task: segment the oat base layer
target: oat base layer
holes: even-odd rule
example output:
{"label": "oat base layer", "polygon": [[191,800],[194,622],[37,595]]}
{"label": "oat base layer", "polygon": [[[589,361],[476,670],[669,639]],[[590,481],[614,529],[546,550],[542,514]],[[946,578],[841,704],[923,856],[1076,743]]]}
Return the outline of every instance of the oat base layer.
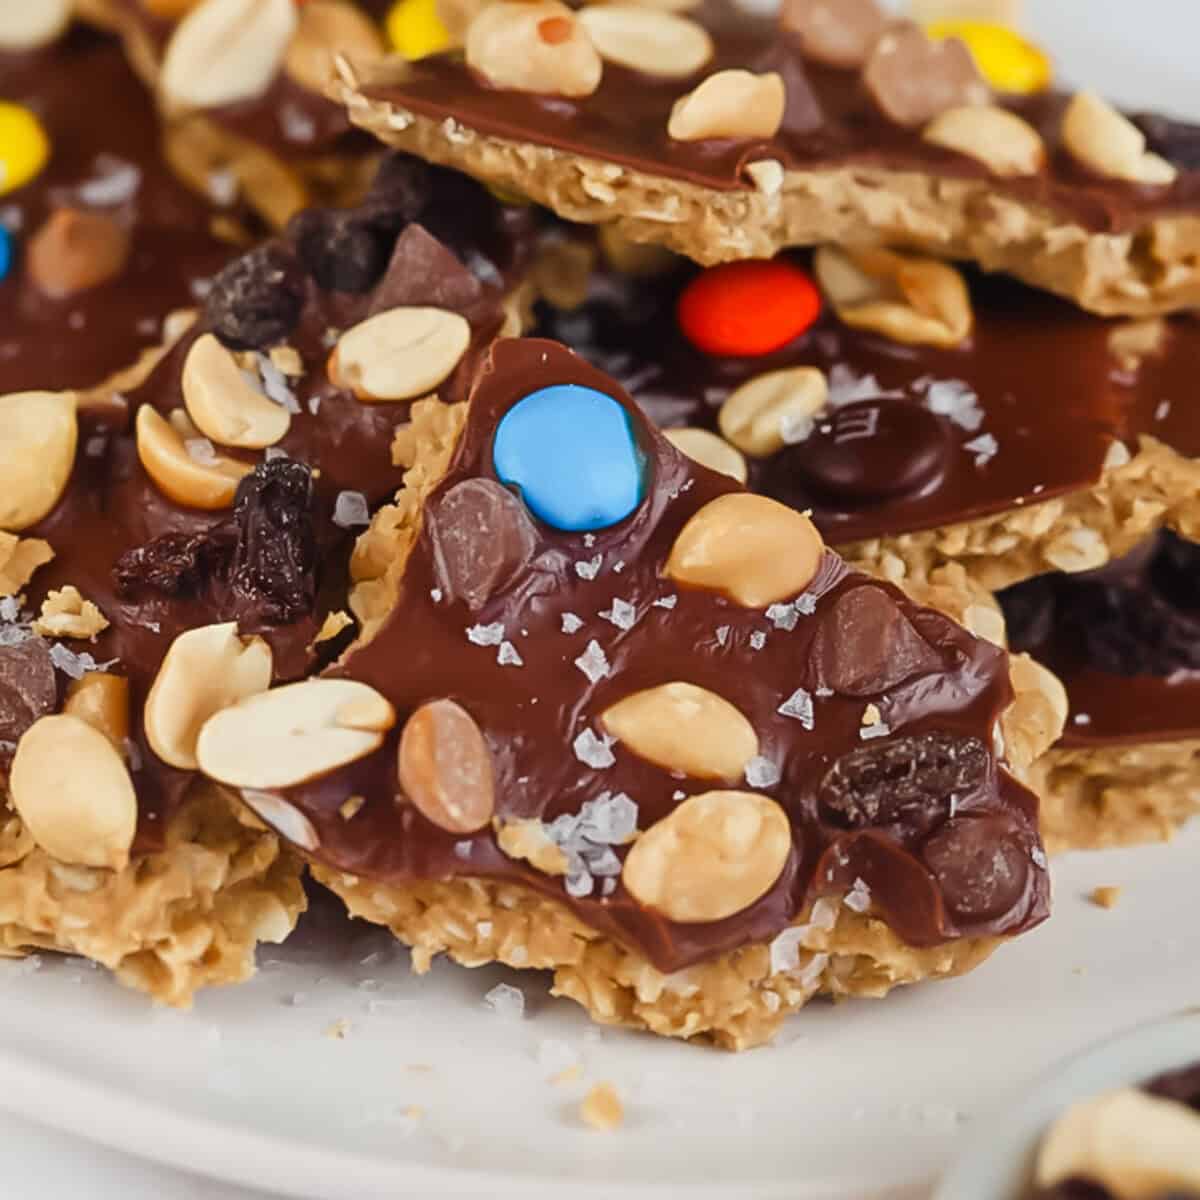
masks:
{"label": "oat base layer", "polygon": [[1189,540],[1200,540],[1200,461],[1187,459],[1154,438],[1142,437],[1136,453],[1121,465],[1109,467],[1095,486],[1042,502],[1008,510],[992,516],[924,531],[837,547],[850,564],[899,584],[928,578],[949,563],[961,566],[972,581],[993,592],[1052,571],[1078,572],[1096,569],[1125,554],[1163,527],[1170,528]]}
{"label": "oat base layer", "polygon": [[1091,749],[1053,749],[1034,766],[1032,784],[1042,797],[1042,831],[1049,852],[1168,841],[1183,823],[1200,813],[1200,739]]}
{"label": "oat base layer", "polygon": [[387,927],[412,948],[414,969],[423,974],[440,952],[469,968],[499,962],[515,968],[554,971],[552,994],[578,1001],[598,1023],[644,1029],[661,1036],[708,1039],[724,1049],[743,1050],[769,1041],[787,1016],[815,997],[883,997],[895,986],[966,973],[987,958],[1001,939],[963,940],[923,951],[905,945],[882,922],[826,902],[824,919],[814,910],[802,915],[793,961],[781,970],[767,943],[755,943],[715,960],[667,975],[657,970],[644,957],[604,937],[575,919],[564,906],[517,886],[476,879],[417,883],[397,889],[314,865],[313,875],[341,898],[352,915]]}
{"label": "oat base layer", "polygon": [[631,241],[660,243],[702,264],[773,255],[785,246],[882,242],[951,258],[974,260],[987,270],[1004,271],[1104,315],[1148,315],[1200,305],[1200,216],[1162,216],[1135,231],[1117,234],[1093,233],[1046,208],[999,194],[984,180],[962,180],[862,166],[807,171],[785,170],[776,162],[757,172],[757,190],[719,191],[526,142],[489,136],[449,118],[437,120],[362,94],[363,80],[345,60],[331,94],[347,105],[352,120],[388,144],[528,196],[567,219],[585,223],[611,222]]}
{"label": "oat base layer", "polygon": [[282,941],[290,934],[306,904],[301,881],[302,865],[271,832],[251,827],[216,789],[201,786],[168,828],[164,850],[136,860],[120,871],[60,864],[37,847],[19,817],[8,807],[0,806],[0,955],[11,958],[39,949],[83,956],[109,969],[123,983],[172,1006],[188,1007],[201,987],[240,982],[252,976],[257,943]]}

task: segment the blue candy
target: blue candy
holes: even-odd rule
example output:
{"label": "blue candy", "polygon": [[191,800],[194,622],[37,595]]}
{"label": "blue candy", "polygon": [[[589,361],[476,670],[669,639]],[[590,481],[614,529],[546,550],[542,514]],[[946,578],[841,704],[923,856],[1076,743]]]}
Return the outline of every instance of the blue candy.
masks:
{"label": "blue candy", "polygon": [[640,505],[645,489],[645,462],[634,435],[628,414],[611,396],[576,383],[545,387],[523,398],[501,419],[492,448],[495,474],[504,484],[517,487],[529,509],[544,523],[559,530],[577,532],[605,529],[622,521]]}
{"label": "blue candy", "polygon": [[9,232],[4,226],[0,224],[0,280],[4,279],[9,273],[12,266],[14,254],[13,238]]}

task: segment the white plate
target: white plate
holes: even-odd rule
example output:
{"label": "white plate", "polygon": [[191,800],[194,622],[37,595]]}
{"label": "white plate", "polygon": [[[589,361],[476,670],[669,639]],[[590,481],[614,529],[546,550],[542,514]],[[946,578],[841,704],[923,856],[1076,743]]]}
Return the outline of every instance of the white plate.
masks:
{"label": "white plate", "polygon": [[[323,905],[294,942],[269,954],[260,977],[244,987],[204,994],[192,1014],[156,1011],[80,963],[43,958],[41,967],[0,965],[0,1105],[119,1148],[240,1183],[329,1200],[425,1195],[638,1200],[682,1195],[841,1200],[918,1195],[958,1147],[966,1121],[1061,1057],[1121,1028],[1183,1009],[1200,997],[1200,924],[1192,920],[1200,827],[1169,846],[1071,857],[1059,865],[1056,917],[964,979],[896,992],[888,1001],[815,1006],[791,1021],[776,1047],[737,1056],[591,1026],[571,1003],[545,999],[543,979],[497,970],[438,969],[422,980],[407,974],[406,956],[382,931],[347,922],[333,905]],[[547,1077],[577,1055],[589,1081],[611,1079],[628,1100],[628,1120],[620,1132],[603,1136],[581,1127],[575,1110],[586,1083],[552,1086]],[[489,1011],[482,997],[500,979],[521,985],[530,999],[526,1018],[512,1022]],[[1083,899],[1094,886],[1114,884],[1126,889],[1117,908],[1103,911]],[[351,1024],[342,1041],[323,1034],[339,1018]]]}
{"label": "white plate", "polygon": [[[87,966],[44,958],[41,967],[0,963],[0,1106],[134,1154],[238,1183],[324,1200],[409,1196],[626,1200],[675,1196],[842,1200],[921,1195],[959,1143],[967,1120],[1060,1057],[1120,1028],[1181,1009],[1200,998],[1200,924],[1193,920],[1199,828],[1168,848],[1074,857],[1058,869],[1055,919],[964,980],[897,992],[889,1001],[815,1007],[791,1021],[777,1047],[736,1057],[615,1031],[596,1032],[570,1003],[543,1000],[543,982],[496,970],[470,972],[443,966],[421,981],[406,974],[405,955],[380,931],[351,925],[329,908],[284,949],[265,956],[265,970],[248,986],[204,995],[191,1015],[153,1010]],[[1192,58],[1200,37],[1200,10],[1189,0],[1031,0],[1031,23],[1080,79],[1098,79],[1122,101],[1200,112]],[[554,1086],[545,1081],[560,1066],[557,1042],[581,1059],[588,1080],[613,1079],[628,1100],[628,1122],[618,1134],[584,1131],[574,1112],[585,1085]],[[523,986],[531,999],[527,1019],[509,1024],[483,1007],[482,995],[501,979]],[[1092,886],[1116,883],[1128,889],[1118,909],[1104,912],[1081,899]],[[351,1023],[344,1041],[322,1032],[342,1017]],[[420,1121],[404,1116],[410,1105],[425,1110]]]}

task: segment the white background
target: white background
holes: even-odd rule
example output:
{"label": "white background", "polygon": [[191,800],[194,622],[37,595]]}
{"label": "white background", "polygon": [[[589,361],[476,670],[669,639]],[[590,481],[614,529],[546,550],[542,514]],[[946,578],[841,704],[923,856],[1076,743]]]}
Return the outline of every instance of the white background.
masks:
{"label": "white background", "polygon": [[[1060,77],[1069,82],[1085,81],[1123,102],[1172,110],[1200,118],[1200,5],[1188,0],[1029,0],[1029,28],[1055,53],[1062,65]],[[246,1200],[264,1195],[146,1164],[9,1116],[0,1116],[0,1142],[5,1150],[0,1196],[24,1199],[78,1197],[88,1200]],[[1073,863],[1071,873],[1107,884],[1120,869],[1105,874],[1099,858],[1095,867]],[[1071,919],[1086,923],[1094,918],[1079,911],[1078,890],[1066,902],[1077,910]],[[1099,919],[1112,919],[1115,937],[1121,919],[1113,914]],[[4,1098],[8,1107],[17,1099],[10,1094]],[[85,1009],[78,1014],[81,1022],[89,1020]],[[1200,844],[1189,838],[1193,855]],[[321,1079],[314,1078],[311,1085],[320,1089]],[[1154,855],[1170,852],[1151,850],[1143,853]]]}

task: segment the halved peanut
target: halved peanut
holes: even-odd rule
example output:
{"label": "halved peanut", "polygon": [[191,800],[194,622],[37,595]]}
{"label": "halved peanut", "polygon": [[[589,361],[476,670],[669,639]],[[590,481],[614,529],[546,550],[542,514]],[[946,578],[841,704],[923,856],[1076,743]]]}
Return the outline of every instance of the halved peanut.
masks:
{"label": "halved peanut", "polygon": [[237,787],[264,790],[292,787],[320,777],[374,752],[382,743],[385,732],[395,723],[395,712],[386,699],[371,687],[358,681],[314,678],[250,696],[210,717],[200,730],[195,751],[200,770],[216,781]]}
{"label": "halved peanut", "polygon": [[136,418],[136,442],[140,461],[156,485],[168,498],[184,506],[207,510],[216,510],[228,507],[233,503],[238,482],[253,470],[252,465],[221,455],[214,455],[212,462],[201,462],[191,456],[186,443],[201,436],[181,410],[176,410],[167,421],[151,405],[143,404]]}
{"label": "halved peanut", "polygon": [[757,74],[742,69],[727,69],[712,74],[694,89],[675,102],[668,123],[668,136],[674,140],[693,141],[714,138],[757,139],[773,138],[782,124],[786,100],[783,78],[776,72]]}
{"label": "halved peanut", "polygon": [[710,469],[726,475],[744,484],[748,477],[748,468],[744,457],[739,450],[721,437],[704,428],[684,427],[663,430],[663,436],[682,453],[694,461]]}
{"label": "halved peanut", "polygon": [[709,690],[684,682],[672,682],[631,694],[604,711],[600,719],[605,729],[635,754],[667,770],[700,779],[736,781],[742,778],[747,763],[758,755],[759,741],[751,723],[733,704]]}
{"label": "halved peanut", "polygon": [[1064,146],[1080,162],[1099,175],[1145,184],[1168,185],[1176,179],[1178,172],[1172,164],[1146,149],[1146,139],[1141,130],[1098,95],[1090,91],[1075,93],[1064,114],[1061,132]]}
{"label": "halved peanut", "polygon": [[701,69],[714,56],[713,40],[703,26],[685,17],[631,3],[606,3],[583,9],[577,16],[602,58],[643,73],[665,78],[683,78]]}
{"label": "halved peanut", "polygon": [[754,457],[766,457],[776,453],[786,445],[803,439],[813,427],[813,419],[828,403],[828,387],[824,372],[814,367],[795,367],[766,372],[755,377],[738,387],[723,403],[718,415],[718,423],[723,435],[743,452]]}
{"label": "halved peanut", "polygon": [[72,18],[73,0],[12,0],[0,5],[0,48],[12,51],[26,51],[47,45],[65,31]]}
{"label": "halved peanut", "polygon": [[421,813],[436,826],[453,833],[472,833],[486,826],[494,813],[494,778],[490,752],[476,721],[459,705],[447,698],[424,704],[414,712],[404,727],[398,753],[399,780],[407,796]]}
{"label": "halved peanut", "polygon": [[245,788],[240,793],[244,803],[268,826],[287,840],[304,850],[313,851],[320,846],[320,838],[308,817],[283,797],[271,792]]}
{"label": "halved peanut", "polygon": [[852,327],[870,330],[899,343],[951,348],[960,345],[972,333],[973,315],[968,288],[959,270],[941,261],[879,249],[848,250],[832,246],[822,246],[814,256],[814,269],[821,287],[834,306],[841,321]]}
{"label": "halved peanut", "polygon": [[640,836],[625,860],[622,877],[626,889],[640,903],[681,924],[704,923],[725,919],[750,907],[775,885],[787,864],[792,848],[791,826],[785,811],[777,802],[761,794],[738,791],[714,791],[690,797]]}
{"label": "halved peanut", "polygon": [[126,742],[130,735],[129,680],[123,676],[100,672],[89,672],[68,686],[63,712],[79,718],[100,732],[124,755]]}
{"label": "halved peanut", "polygon": [[467,64],[482,75],[495,87],[520,91],[576,97],[589,95],[597,89],[602,75],[602,59],[572,9],[556,0],[501,0],[484,8],[471,22],[466,33],[465,51]]}
{"label": "halved peanut", "polygon": [[214,108],[263,95],[277,75],[298,22],[295,0],[203,0],[177,25],[166,48],[159,84],[164,99],[173,108]]}
{"label": "halved peanut", "polygon": [[328,375],[335,385],[352,391],[363,402],[408,400],[429,394],[454,371],[471,343],[471,325],[459,314],[433,307],[396,307],[369,318],[343,333],[328,362]]}
{"label": "halved peanut", "polygon": [[966,106],[947,110],[929,122],[922,135],[925,141],[970,157],[983,164],[995,175],[1001,177],[1016,177],[1036,174],[1044,165],[1046,154],[1042,138],[1030,124],[1014,113],[996,106]]}
{"label": "halved peanut", "polygon": [[732,492],[707,503],[692,516],[677,537],[664,570],[665,575],[686,586],[714,591],[745,607],[759,608],[800,595],[816,575],[825,549],[821,536],[808,517],[774,500],[750,493]]}
{"label": "halved peanut", "polygon": [[285,72],[295,83],[322,96],[334,75],[334,55],[344,54],[357,65],[368,63],[383,56],[385,48],[379,29],[369,17],[353,4],[340,0],[309,0],[300,10],[298,27],[287,48],[284,63]]}
{"label": "halved peanut", "polygon": [[181,377],[181,389],[188,414],[201,433],[222,445],[253,449],[261,449],[275,444],[285,436],[291,425],[291,415],[287,409],[271,400],[250,383],[232,354],[209,332],[196,340],[187,353]]}
{"label": "halved peanut", "polygon": [[40,718],[22,735],[14,757],[9,781],[12,802],[40,848],[62,863],[119,869],[126,866],[137,823],[138,807],[134,786],[120,753],[103,733],[79,717],[63,713]]}
{"label": "halved peanut", "polygon": [[53,549],[45,540],[33,538],[22,538],[0,531],[0,597],[17,594],[29,581],[37,570],[55,557]]}
{"label": "halved peanut", "polygon": [[0,396],[0,513],[0,530],[18,532],[36,524],[56,506],[66,488],[73,469],[78,438],[77,399],[72,393],[25,392]]}
{"label": "halved peanut", "polygon": [[273,657],[270,646],[260,637],[239,638],[236,622],[204,626],[181,633],[171,644],[146,699],[144,713],[145,736],[155,754],[170,765],[185,770],[197,769],[196,744],[201,728],[211,716],[249,696],[266,691],[272,681]]}

